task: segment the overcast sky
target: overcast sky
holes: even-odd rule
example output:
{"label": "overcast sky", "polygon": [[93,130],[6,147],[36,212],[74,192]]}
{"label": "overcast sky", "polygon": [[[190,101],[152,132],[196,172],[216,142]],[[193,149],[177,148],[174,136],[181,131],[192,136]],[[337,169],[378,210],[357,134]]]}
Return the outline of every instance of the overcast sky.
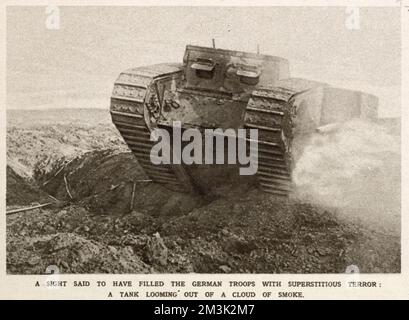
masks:
{"label": "overcast sky", "polygon": [[162,62],[181,62],[186,44],[211,46],[211,39],[215,37],[217,47],[236,50],[255,51],[258,43],[262,53],[277,55],[289,59],[292,75],[368,91],[380,96],[383,115],[398,115],[400,110],[400,8],[360,8],[360,30],[350,30],[345,27],[346,12],[344,7],[288,7],[250,8],[210,7],[60,7],[60,30],[48,30],[45,25],[46,15],[45,7],[7,7],[7,102],[9,108],[80,107],[108,107],[113,83],[120,71],[132,67]]}

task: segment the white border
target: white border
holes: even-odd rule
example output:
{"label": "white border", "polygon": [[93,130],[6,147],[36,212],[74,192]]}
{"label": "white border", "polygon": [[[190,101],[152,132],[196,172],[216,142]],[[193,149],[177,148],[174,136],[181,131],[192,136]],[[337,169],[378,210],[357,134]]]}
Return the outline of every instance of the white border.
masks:
{"label": "white border", "polygon": [[[1,36],[2,49],[0,54],[3,73],[1,79],[1,94],[3,106],[0,110],[0,147],[2,151],[0,161],[2,165],[0,169],[1,196],[0,209],[3,215],[0,225],[1,242],[0,247],[0,299],[107,299],[108,288],[82,288],[60,289],[34,288],[35,281],[44,282],[47,276],[28,276],[6,275],[6,261],[5,198],[6,154],[5,150],[6,122],[5,113],[6,81],[5,69],[6,63],[6,18],[5,5],[12,5],[22,6],[27,5],[63,5],[88,6],[92,5],[135,6],[200,6],[204,5],[221,6],[359,6],[381,7],[400,6],[399,1],[392,0],[360,1],[285,1],[281,0],[271,1],[264,0],[252,1],[237,1],[219,0],[197,1],[176,0],[164,2],[160,0],[146,1],[101,0],[77,1],[33,1],[21,0],[17,1],[7,1],[1,8],[2,29]],[[409,32],[409,1],[402,1],[402,5],[408,8],[401,11],[402,33],[402,132],[402,263],[401,274],[359,274],[359,280],[382,282],[382,288],[366,289],[352,289],[345,287],[341,289],[322,288],[324,289],[303,288],[305,299],[409,299],[409,272],[408,258],[409,232],[408,203],[403,195],[408,195],[408,162],[409,148],[407,143],[409,110],[407,110],[409,89],[408,37]],[[230,274],[226,275],[216,274],[209,275],[203,274],[155,274],[153,275],[60,275],[61,280],[75,281],[86,280],[93,282],[100,280],[110,281],[115,280],[131,280],[136,283],[140,280],[161,280],[165,281],[176,280],[183,280],[187,282],[195,280],[225,280],[251,279],[260,283],[262,280],[289,281],[343,281],[354,280],[356,276],[339,274],[316,274],[312,275],[288,274]],[[123,290],[117,288],[112,290],[117,299],[117,292]],[[239,291],[235,288],[228,288],[225,292]],[[268,291],[260,286],[255,291]],[[283,289],[274,288],[270,291],[276,292]],[[203,291],[195,287],[193,291]],[[216,294],[222,290],[215,288]],[[140,292],[145,289],[134,288]],[[198,297],[204,299],[203,294]]]}

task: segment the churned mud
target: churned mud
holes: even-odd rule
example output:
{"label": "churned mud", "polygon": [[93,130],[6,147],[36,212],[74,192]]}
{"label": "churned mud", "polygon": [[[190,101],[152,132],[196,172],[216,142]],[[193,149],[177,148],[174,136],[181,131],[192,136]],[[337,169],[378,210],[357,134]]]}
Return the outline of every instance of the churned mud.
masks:
{"label": "churned mud", "polygon": [[107,110],[49,110],[45,111],[13,111],[8,113],[7,144],[7,210],[50,203],[47,207],[7,215],[7,271],[11,274],[44,274],[49,266],[57,266],[61,273],[311,273],[343,273],[349,265],[356,265],[361,272],[400,272],[400,234],[395,229],[389,230],[348,217],[336,207],[310,202],[303,198],[282,199],[260,192],[256,185],[229,180],[212,194],[183,194],[175,192],[149,181],[111,123]]}

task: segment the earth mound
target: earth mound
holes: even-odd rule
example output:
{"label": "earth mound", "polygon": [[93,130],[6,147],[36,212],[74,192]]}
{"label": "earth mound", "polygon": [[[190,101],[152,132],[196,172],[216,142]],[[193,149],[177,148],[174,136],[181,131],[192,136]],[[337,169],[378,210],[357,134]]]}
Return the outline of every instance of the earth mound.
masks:
{"label": "earth mound", "polygon": [[400,236],[340,217],[336,209],[295,199],[284,200],[260,192],[255,185],[236,185],[234,181],[227,181],[216,194],[206,195],[177,193],[154,183],[145,176],[137,161],[124,145],[107,116],[99,111],[67,111],[67,117],[61,117],[61,110],[53,114],[13,115],[8,129],[7,210],[52,201],[56,202],[49,207],[7,215],[7,272],[11,274],[44,274],[53,266],[63,273],[315,273],[343,273],[349,265],[356,265],[362,273],[400,272]]}

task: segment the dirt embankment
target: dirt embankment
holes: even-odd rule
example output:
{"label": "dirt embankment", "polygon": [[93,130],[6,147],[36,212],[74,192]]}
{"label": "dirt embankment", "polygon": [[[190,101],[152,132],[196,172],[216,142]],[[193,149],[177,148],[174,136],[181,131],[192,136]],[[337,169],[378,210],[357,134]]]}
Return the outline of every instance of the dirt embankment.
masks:
{"label": "dirt embankment", "polygon": [[90,111],[85,109],[73,110],[51,110],[38,111],[28,110],[21,111],[17,110],[11,110],[7,112],[7,164],[19,175],[29,180],[33,180],[52,171],[63,162],[69,161],[89,151],[100,150],[113,150],[128,151],[126,146],[119,134],[111,123],[109,113],[105,110],[96,110]]}
{"label": "dirt embankment", "polygon": [[306,204],[271,198],[254,190],[248,193],[219,199],[186,213],[176,210],[166,215],[159,215],[140,208],[124,215],[93,214],[80,205],[70,205],[62,209],[44,210],[8,217],[8,271],[12,273],[44,273],[48,265],[57,265],[61,272],[200,272],[219,273],[223,272],[298,273],[344,272],[347,266],[353,264],[358,266],[362,272],[398,272],[400,267],[399,239],[352,224],[340,222],[334,213]]}
{"label": "dirt embankment", "polygon": [[[50,195],[62,201],[50,208],[7,216],[7,273],[42,274],[51,266],[57,266],[62,273],[148,273],[152,272],[247,273],[308,273],[345,272],[346,267],[353,264],[363,272],[400,272],[400,241],[398,236],[382,232],[338,217],[336,210],[295,200],[282,200],[260,192],[252,185],[236,185],[231,181],[221,188],[215,198],[189,194],[180,194],[148,181],[135,159],[120,142],[116,144],[118,137],[108,118],[96,121],[88,131],[75,130],[76,125],[82,128],[86,113],[81,113],[81,121],[70,121],[73,130],[57,126],[67,137],[67,141],[60,140],[60,133],[47,137],[51,141],[41,138],[56,128],[57,119],[41,124],[44,128],[34,130],[32,125],[8,128],[8,157],[12,160],[8,169],[7,205],[12,207],[41,202]],[[16,162],[22,164],[33,173],[31,178],[24,178],[11,169]],[[35,153],[41,151],[46,160],[37,160]],[[66,147],[74,151],[67,156],[60,151]],[[88,118],[96,118],[90,109]],[[26,143],[34,147],[25,149]],[[70,137],[75,132],[79,138]]]}
{"label": "dirt embankment", "polygon": [[7,177],[6,186],[7,189],[6,200],[8,206],[20,206],[29,204],[37,202],[45,202],[50,200],[47,195],[47,193],[43,191],[34,183],[28,181],[23,178],[16,173],[11,167],[7,166],[6,173]]}

